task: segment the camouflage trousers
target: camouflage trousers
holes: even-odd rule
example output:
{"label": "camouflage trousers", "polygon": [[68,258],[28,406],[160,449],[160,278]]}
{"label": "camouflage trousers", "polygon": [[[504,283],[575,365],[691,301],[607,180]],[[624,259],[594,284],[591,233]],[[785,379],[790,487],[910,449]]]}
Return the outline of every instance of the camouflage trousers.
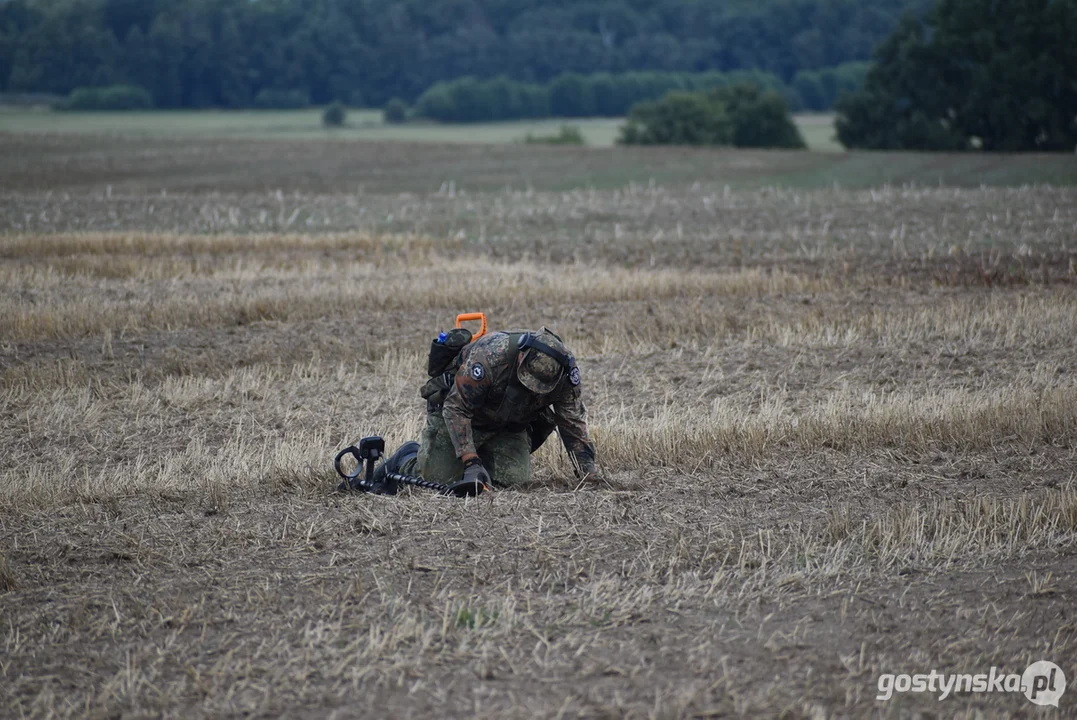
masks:
{"label": "camouflage trousers", "polygon": [[[530,439],[527,430],[516,432],[483,430],[475,428],[473,432],[477,451],[495,486],[506,488],[523,484],[530,479]],[[417,474],[425,480],[447,484],[460,480],[465,469],[458,456],[440,412],[427,414],[427,422],[420,439],[420,448],[417,458],[404,464],[400,471],[406,474]]]}

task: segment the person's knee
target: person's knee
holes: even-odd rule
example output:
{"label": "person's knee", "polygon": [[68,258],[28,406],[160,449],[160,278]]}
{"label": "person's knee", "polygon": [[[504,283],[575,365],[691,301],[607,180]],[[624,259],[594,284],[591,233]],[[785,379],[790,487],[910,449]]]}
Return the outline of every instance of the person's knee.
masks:
{"label": "person's knee", "polygon": [[530,447],[526,434],[512,434],[497,437],[479,450],[479,454],[490,473],[492,482],[498,487],[509,488],[521,485],[530,480]]}
{"label": "person's knee", "polygon": [[436,444],[428,449],[420,449],[416,464],[416,468],[419,476],[428,481],[446,484],[459,480],[463,472],[463,466],[451,448],[447,449],[439,447]]}
{"label": "person's knee", "polygon": [[491,475],[491,479],[494,485],[505,488],[510,488],[522,485],[529,481],[530,477],[530,471],[529,464],[523,464],[516,462],[512,462],[508,463],[495,461],[495,468]]}
{"label": "person's knee", "polygon": [[439,418],[431,416],[422,434],[419,452],[416,459],[415,468],[419,476],[428,481],[449,484],[460,479],[463,472],[463,465],[456,456],[455,451],[444,424]]}

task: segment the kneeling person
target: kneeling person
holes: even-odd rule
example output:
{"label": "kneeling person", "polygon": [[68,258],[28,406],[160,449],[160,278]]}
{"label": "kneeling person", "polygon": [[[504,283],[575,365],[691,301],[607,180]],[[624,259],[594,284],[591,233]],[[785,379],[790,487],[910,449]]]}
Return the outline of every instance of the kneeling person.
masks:
{"label": "kneeling person", "polygon": [[409,442],[388,459],[385,467],[406,474],[418,474],[424,479],[449,485],[462,481],[510,487],[524,483],[530,478],[530,456],[556,428],[580,478],[595,474],[595,452],[587,427],[580,372],[561,338],[544,327],[536,332],[512,333],[500,332],[486,335],[464,347],[459,356],[457,370],[443,379],[436,377],[423,388],[429,410],[420,443]]}

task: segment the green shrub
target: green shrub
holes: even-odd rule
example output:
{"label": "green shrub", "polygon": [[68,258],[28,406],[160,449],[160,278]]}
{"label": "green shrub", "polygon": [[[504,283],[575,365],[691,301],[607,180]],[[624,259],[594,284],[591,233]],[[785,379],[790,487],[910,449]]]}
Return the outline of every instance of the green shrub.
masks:
{"label": "green shrub", "polygon": [[384,122],[388,124],[402,124],[406,122],[407,118],[407,105],[401,98],[394,97],[384,106],[383,113]]}
{"label": "green shrub", "polygon": [[334,102],[325,108],[323,112],[322,119],[323,126],[330,128],[335,128],[345,126],[347,112],[345,106],[339,102]]}
{"label": "green shrub", "polygon": [[450,93],[458,120],[462,122],[481,122],[497,118],[499,113],[493,87],[488,83],[469,76],[461,78],[450,84]]}
{"label": "green shrub", "polygon": [[544,87],[515,81],[502,76],[484,81],[468,76],[448,82],[438,83],[430,87],[415,101],[414,112],[416,116],[444,122],[468,123],[534,117],[547,117],[550,113],[549,94]]}
{"label": "green shrub", "polygon": [[782,96],[775,90],[762,90],[756,85],[742,84],[713,90],[708,94],[712,100],[724,106],[733,123],[732,144],[737,147],[748,148],[769,148],[802,149],[806,146]]}
{"label": "green shrub", "polygon": [[143,88],[137,86],[123,85],[116,85],[104,87],[87,87],[75,89],[68,98],[53,106],[58,110],[79,111],[119,111],[152,109],[153,103],[150,94]]}
{"label": "green shrub", "polygon": [[671,91],[659,101],[639,103],[632,108],[618,141],[622,144],[722,145],[759,148],[804,148],[805,144],[781,95],[772,90],[764,91],[754,85],[741,84],[730,87],[718,87],[706,92]]}
{"label": "green shrub", "polygon": [[561,125],[559,131],[553,135],[536,135],[529,133],[525,136],[524,141],[527,144],[572,145],[579,146],[586,145],[586,141],[578,127],[570,125]]}
{"label": "green shrub", "polygon": [[310,104],[309,94],[305,91],[300,89],[271,89],[267,88],[259,91],[254,99],[254,106],[259,109],[275,109],[282,110],[307,108]]}
{"label": "green shrub", "polygon": [[675,91],[667,94],[660,100],[635,104],[629,114],[626,125],[622,126],[619,144],[666,145],[729,145],[732,140],[732,125],[723,105],[701,93]]}

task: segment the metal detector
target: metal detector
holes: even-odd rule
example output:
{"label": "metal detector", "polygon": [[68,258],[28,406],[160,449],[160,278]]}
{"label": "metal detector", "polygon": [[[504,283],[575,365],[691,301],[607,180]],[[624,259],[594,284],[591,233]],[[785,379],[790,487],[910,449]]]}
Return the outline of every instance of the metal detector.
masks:
{"label": "metal detector", "polygon": [[[349,446],[338,453],[334,461],[336,472],[344,479],[343,490],[347,492],[352,490],[381,495],[396,495],[400,487],[406,485],[431,490],[445,496],[464,497],[477,496],[488,488],[482,483],[459,481],[450,485],[425,480],[419,477],[395,472],[385,472],[382,481],[374,481],[375,466],[379,458],[383,458],[385,445],[383,437],[378,436],[371,436],[361,439],[357,446]],[[351,473],[344,472],[341,461],[350,454],[357,462],[355,470]]]}

